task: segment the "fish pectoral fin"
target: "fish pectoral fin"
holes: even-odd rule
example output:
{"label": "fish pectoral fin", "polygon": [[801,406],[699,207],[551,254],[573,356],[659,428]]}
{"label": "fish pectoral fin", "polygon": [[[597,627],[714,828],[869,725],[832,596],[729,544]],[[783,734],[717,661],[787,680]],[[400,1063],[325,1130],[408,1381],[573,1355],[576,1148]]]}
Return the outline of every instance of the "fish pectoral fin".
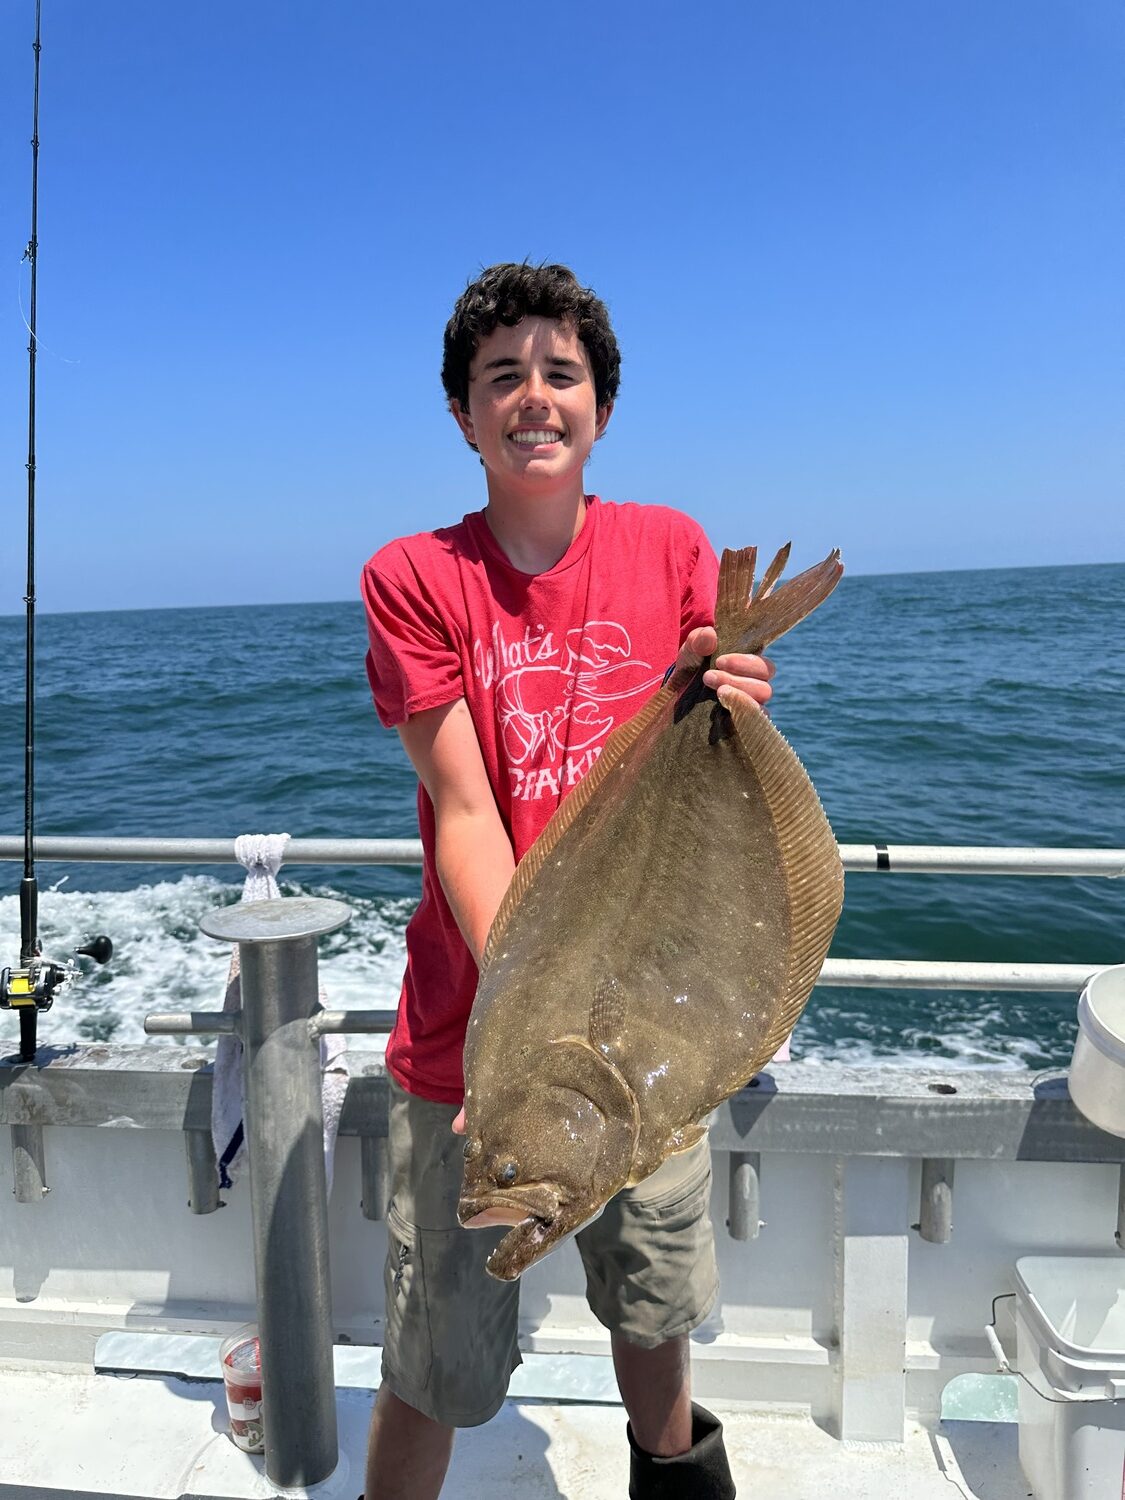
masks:
{"label": "fish pectoral fin", "polygon": [[624,1030],[626,1015],[626,1003],[623,988],[614,975],[603,975],[596,983],[589,1017],[588,1038],[591,1044],[600,1051],[613,1047],[621,1040]]}
{"label": "fish pectoral fin", "polygon": [[604,1116],[609,1130],[615,1126],[629,1137],[627,1161],[632,1162],[640,1129],[640,1113],[638,1101],[626,1078],[615,1064],[585,1038],[574,1036],[565,1036],[550,1042],[550,1048],[566,1051],[566,1066],[564,1074],[570,1087],[583,1094],[594,1103]]}

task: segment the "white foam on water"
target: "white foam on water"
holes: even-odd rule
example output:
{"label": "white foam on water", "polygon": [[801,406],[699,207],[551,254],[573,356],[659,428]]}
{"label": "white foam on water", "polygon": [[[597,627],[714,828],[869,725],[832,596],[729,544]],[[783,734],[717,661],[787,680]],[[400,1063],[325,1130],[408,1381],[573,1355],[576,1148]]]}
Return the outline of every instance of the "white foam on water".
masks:
{"label": "white foam on water", "polygon": [[[146,1038],[143,1029],[144,1016],[153,1011],[219,1010],[223,1000],[231,948],[201,934],[198,923],[207,912],[240,899],[241,885],[199,873],[124,891],[91,892],[43,889],[40,894],[40,935],[45,954],[64,962],[79,944],[104,931],[115,943],[114,957],[102,968],[85,960],[80,977],[58,995],[51,1011],[39,1015],[38,1040],[57,1046],[103,1041],[126,1044],[175,1042],[174,1037]],[[975,1008],[939,1030],[934,1015],[917,1016],[921,1024],[899,1026],[889,1046],[887,1029],[858,1014],[838,1023],[812,1015],[798,1025],[793,1044],[794,1060],[857,1065],[898,1063],[934,1071],[978,1068],[1035,1069],[1043,1066],[1042,1042],[1016,1035],[995,997],[982,995]],[[329,1008],[390,1010],[396,1005],[405,961],[404,929],[415,905],[412,898],[371,898],[282,878],[283,893],[333,896],[352,907],[352,921],[320,943],[319,972]],[[0,964],[15,964],[19,949],[19,898],[14,894],[0,897]],[[0,1055],[15,1053],[18,1037],[16,1017],[0,1011]],[[348,1048],[355,1051],[382,1051],[386,1038],[371,1034],[349,1036]]]}
{"label": "white foam on water", "polygon": [[845,1064],[853,1067],[904,1065],[929,1071],[964,1071],[981,1068],[994,1068],[1010,1070],[1034,1070],[1040,1066],[1041,1046],[1033,1041],[1007,1038],[1001,1039],[948,1035],[942,1039],[949,1053],[935,1053],[903,1047],[899,1053],[891,1053],[870,1043],[849,1038],[841,1045],[818,1042],[802,1045],[799,1025],[792,1044],[792,1060],[812,1064]]}
{"label": "white foam on water", "polygon": [[[53,1008],[39,1016],[38,1041],[58,1046],[95,1041],[135,1044],[150,1041],[167,1044],[172,1038],[146,1038],[143,1017],[153,1011],[220,1010],[232,949],[200,933],[198,922],[208,912],[239,898],[240,886],[205,875],[188,875],[122,892],[40,891],[40,940],[45,955],[65,963],[78,945],[106,932],[114,942],[114,957],[102,968],[84,959],[80,977],[57,995]],[[404,932],[414,901],[357,897],[317,888],[316,895],[332,894],[347,902],[354,914],[346,929],[323,942],[318,969],[329,1007],[342,1009],[386,1009],[397,1003],[405,957]],[[20,927],[17,895],[0,897],[0,963],[17,963]],[[18,1021],[0,1010],[0,1054],[16,1050]],[[355,1051],[382,1048],[382,1038],[357,1036],[348,1040]],[[285,883],[285,894],[302,893],[293,883]]]}
{"label": "white foam on water", "polygon": [[[893,1046],[889,1041],[890,1026],[877,1024],[870,1016],[849,1015],[842,1023],[834,1019],[830,1006],[797,1027],[792,1046],[793,1060],[812,1063],[842,1063],[851,1066],[902,1064],[930,1071],[961,1071],[981,1068],[1040,1071],[1044,1066],[1044,1039],[1018,1035],[1012,1023],[1010,998],[1007,1010],[997,996],[983,992],[975,996],[972,1011],[959,1006],[955,1017],[938,1009],[941,997],[935,991],[924,994],[924,1024],[900,1024],[895,1027]],[[913,999],[910,992],[895,992],[894,1000],[908,1016]],[[846,1034],[837,1042],[830,1037],[834,1024]],[[886,1003],[888,993],[874,991]],[[915,999],[915,1016],[921,1008]]]}

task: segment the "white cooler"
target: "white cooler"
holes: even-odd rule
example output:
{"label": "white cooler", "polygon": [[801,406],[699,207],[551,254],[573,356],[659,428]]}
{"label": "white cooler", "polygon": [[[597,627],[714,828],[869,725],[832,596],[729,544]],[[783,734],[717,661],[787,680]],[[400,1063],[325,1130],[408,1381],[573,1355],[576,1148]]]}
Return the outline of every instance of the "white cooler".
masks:
{"label": "white cooler", "polygon": [[1019,1459],[1037,1500],[1125,1500],[1125,1254],[1101,1257],[1021,1257],[1016,1264],[1016,1318],[1019,1383]]}

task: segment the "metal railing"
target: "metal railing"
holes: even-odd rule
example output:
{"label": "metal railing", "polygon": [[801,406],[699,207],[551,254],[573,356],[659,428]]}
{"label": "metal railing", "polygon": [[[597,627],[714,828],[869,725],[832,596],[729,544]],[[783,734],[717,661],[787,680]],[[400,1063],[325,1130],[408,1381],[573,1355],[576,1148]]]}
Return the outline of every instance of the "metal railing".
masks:
{"label": "metal railing", "polygon": [[[1125,849],[920,845],[840,844],[840,853],[846,871],[980,875],[1125,877]],[[48,861],[196,864],[235,863],[235,838],[171,838],[40,836],[35,841],[36,860]],[[423,849],[419,839],[291,838],[285,850],[285,865],[370,865],[421,866]],[[0,860],[23,859],[22,837],[0,835]]]}
{"label": "metal railing", "polygon": [[[846,872],[865,873],[1122,878],[1125,874],[1125,849],[913,845],[843,844],[839,849]],[[1014,991],[1029,993],[1078,993],[1092,974],[1119,960],[1119,956],[1089,963],[1065,964],[959,962],[898,959],[827,959],[817,982],[823,986],[867,988]],[[185,865],[236,863],[234,838],[98,838],[43,835],[36,840],[36,859],[43,862],[111,862]],[[292,838],[286,848],[284,865],[417,866],[422,863],[422,845],[418,839],[366,839]],[[22,859],[23,839],[5,835],[0,838],[0,860]]]}

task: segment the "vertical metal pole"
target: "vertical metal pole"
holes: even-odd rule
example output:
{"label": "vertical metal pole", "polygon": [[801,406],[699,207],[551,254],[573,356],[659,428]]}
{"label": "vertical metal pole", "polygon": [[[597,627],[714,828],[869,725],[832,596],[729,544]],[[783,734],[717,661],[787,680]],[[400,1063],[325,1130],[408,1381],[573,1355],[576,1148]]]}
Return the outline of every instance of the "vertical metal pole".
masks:
{"label": "vertical metal pole", "polygon": [[319,1052],[307,1024],[318,1004],[316,937],[307,935],[278,942],[249,941],[240,944],[246,1136],[249,1159],[262,1376],[266,1471],[269,1480],[286,1487],[314,1485],[331,1475],[338,1461]]}
{"label": "vertical metal pole", "polygon": [[730,1155],[728,1229],[732,1238],[742,1241],[757,1238],[760,1230],[760,1153],[731,1151]]}
{"label": "vertical metal pole", "polygon": [[187,1162],[189,1195],[188,1206],[193,1214],[206,1214],[217,1210],[222,1205],[219,1196],[217,1165],[211,1133],[206,1130],[188,1129],[184,1131]]}
{"label": "vertical metal pole", "polygon": [[303,1489],[321,1482],[334,1472],[338,1459],[319,1046],[309,1022],[318,1008],[316,938],[343,926],[352,914],[344,903],[318,898],[280,898],[228,906],[208,914],[199,925],[209,936],[240,945],[244,1118],[249,1163],[262,1379],[266,1475],[276,1486]]}
{"label": "vertical metal pole", "polygon": [[49,1190],[45,1182],[45,1160],[43,1127],[33,1124],[12,1124],[10,1128],[13,1159],[13,1190],[17,1203],[39,1203]]}
{"label": "vertical metal pole", "polygon": [[923,1159],[922,1166],[920,1213],[918,1228],[922,1238],[933,1243],[947,1243],[951,1239],[953,1208],[952,1199],[955,1163],[953,1159]]}

